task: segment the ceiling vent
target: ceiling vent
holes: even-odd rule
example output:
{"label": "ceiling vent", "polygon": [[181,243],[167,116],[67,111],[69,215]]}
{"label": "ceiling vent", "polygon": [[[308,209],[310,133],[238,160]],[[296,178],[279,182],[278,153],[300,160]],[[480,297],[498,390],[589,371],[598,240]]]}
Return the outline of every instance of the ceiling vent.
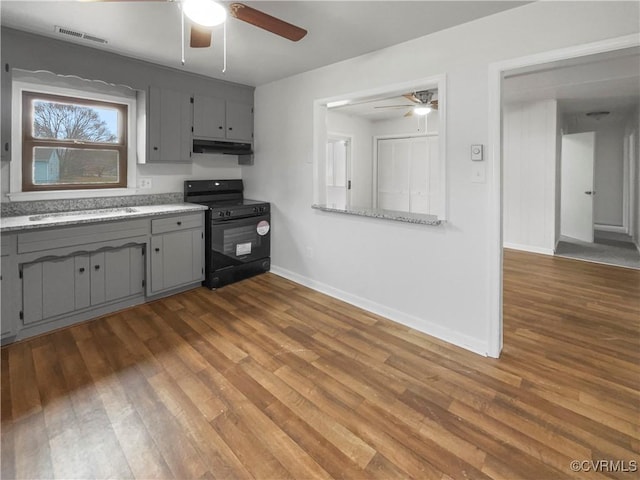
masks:
{"label": "ceiling vent", "polygon": [[71,29],[64,27],[59,26],[55,26],[55,32],[63,35],[85,40],[97,43],[103,44],[107,44],[108,42],[107,40],[90,34],[81,32]]}

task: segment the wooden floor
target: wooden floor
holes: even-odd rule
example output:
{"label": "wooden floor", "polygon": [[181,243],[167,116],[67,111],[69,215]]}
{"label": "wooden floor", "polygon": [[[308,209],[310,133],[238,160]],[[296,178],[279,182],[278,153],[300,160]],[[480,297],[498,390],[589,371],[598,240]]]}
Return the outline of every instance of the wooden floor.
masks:
{"label": "wooden floor", "polygon": [[[638,478],[635,473],[610,470],[629,470],[639,461],[640,275],[638,271],[507,251],[505,255],[505,348],[500,360],[486,359],[355,308],[268,273],[214,292],[201,288],[2,349],[2,479],[17,478],[217,478],[484,479]],[[571,472],[570,461],[619,461],[598,472]]]}

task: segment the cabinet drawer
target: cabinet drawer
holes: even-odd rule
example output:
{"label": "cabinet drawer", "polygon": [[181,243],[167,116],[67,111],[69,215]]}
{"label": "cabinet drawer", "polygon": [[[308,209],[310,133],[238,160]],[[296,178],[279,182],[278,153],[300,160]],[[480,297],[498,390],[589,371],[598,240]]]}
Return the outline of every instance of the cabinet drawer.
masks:
{"label": "cabinet drawer", "polygon": [[99,223],[95,224],[28,231],[18,234],[18,253],[28,253],[67,247],[82,247],[88,250],[91,243],[102,242],[121,239],[125,239],[148,234],[148,219],[131,220]]}
{"label": "cabinet drawer", "polygon": [[152,219],[152,234],[166,233],[166,232],[183,230],[195,228],[201,228],[203,225],[203,213],[199,212],[194,214],[188,214],[156,219]]}

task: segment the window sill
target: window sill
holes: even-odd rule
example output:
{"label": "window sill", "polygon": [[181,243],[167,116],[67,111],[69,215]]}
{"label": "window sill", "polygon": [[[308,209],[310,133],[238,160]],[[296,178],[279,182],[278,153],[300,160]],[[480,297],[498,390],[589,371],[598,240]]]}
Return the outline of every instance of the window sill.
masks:
{"label": "window sill", "polygon": [[6,197],[12,202],[44,200],[53,200],[102,197],[111,197],[133,195],[142,193],[148,193],[148,189],[144,192],[136,188],[115,188],[113,189],[95,189],[73,190],[69,190],[33,192],[18,192],[6,194]]}

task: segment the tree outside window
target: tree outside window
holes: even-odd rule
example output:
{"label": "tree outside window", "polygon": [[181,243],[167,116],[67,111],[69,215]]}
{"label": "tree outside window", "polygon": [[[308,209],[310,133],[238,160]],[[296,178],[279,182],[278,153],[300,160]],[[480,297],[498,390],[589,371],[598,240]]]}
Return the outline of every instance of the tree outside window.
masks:
{"label": "tree outside window", "polygon": [[127,187],[127,138],[127,105],[31,92],[23,92],[23,191],[53,190],[87,188],[106,188]]}

